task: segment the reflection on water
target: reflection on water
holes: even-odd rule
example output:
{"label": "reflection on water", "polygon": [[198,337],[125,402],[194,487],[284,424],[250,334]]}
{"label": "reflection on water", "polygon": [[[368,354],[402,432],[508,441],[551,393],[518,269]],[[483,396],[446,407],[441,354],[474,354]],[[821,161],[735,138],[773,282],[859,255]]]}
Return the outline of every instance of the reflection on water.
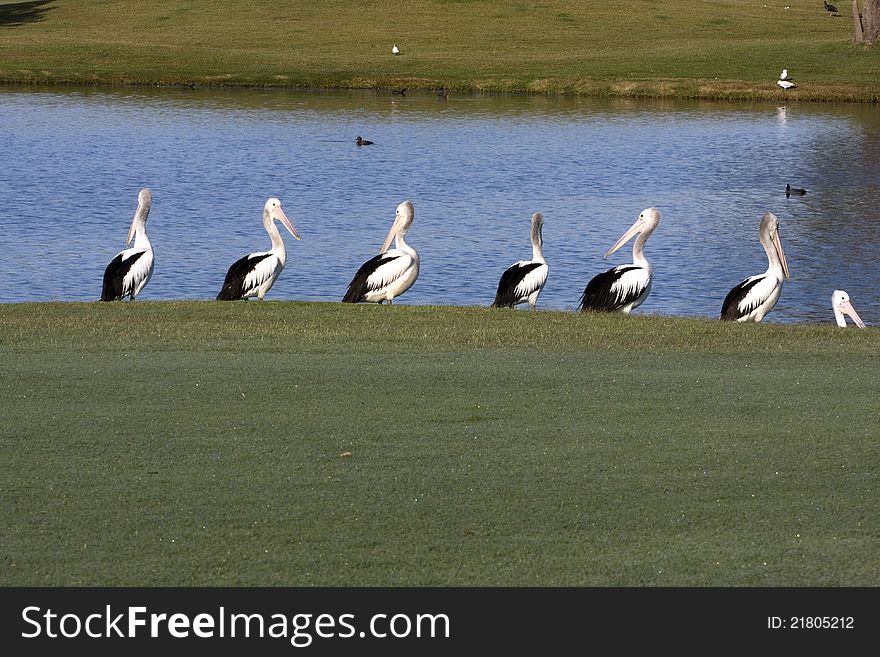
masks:
{"label": "reflection on water", "polygon": [[[0,177],[0,302],[98,299],[104,266],[123,246],[140,187],[150,186],[155,201],[147,228],[156,252],[155,272],[141,299],[207,299],[215,297],[229,264],[246,253],[270,248],[260,218],[267,197],[278,196],[304,240],[287,239],[288,264],[267,299],[340,300],[355,269],[378,250],[400,200],[413,200],[417,214],[408,240],[422,255],[420,280],[397,302],[411,304],[490,305],[501,272],[514,261],[530,257],[529,222],[533,211],[544,213],[545,252],[551,271],[538,307],[573,311],[589,277],[632,256],[628,245],[607,259],[601,257],[646,206],[659,206],[664,219],[645,249],[656,270],[652,296],[635,312],[716,317],[728,290],[746,276],[764,271],[767,263],[756,232],[763,212],[776,213],[793,278],[765,322],[833,321],[829,301],[834,288],[846,289],[868,325],[880,322],[876,264],[880,250],[880,111],[860,105],[762,104],[580,99],[533,96],[449,96],[356,92],[149,90],[99,91],[8,88],[0,91],[2,167]],[[785,183],[808,189],[806,196],[785,198]],[[365,148],[354,145],[357,134],[376,143]]]}

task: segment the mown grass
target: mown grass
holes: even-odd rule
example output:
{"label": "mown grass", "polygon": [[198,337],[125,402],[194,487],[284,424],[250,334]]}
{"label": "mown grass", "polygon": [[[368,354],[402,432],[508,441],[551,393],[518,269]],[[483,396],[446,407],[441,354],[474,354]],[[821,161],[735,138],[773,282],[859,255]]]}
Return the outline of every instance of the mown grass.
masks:
{"label": "mown grass", "polygon": [[480,585],[747,586],[878,585],[878,406],[878,331],[795,325],[737,325],[707,320],[421,306],[386,307],[294,302],[139,302],[132,304],[65,303],[0,305],[0,455],[0,560],[3,585]]}
{"label": "mown grass", "polygon": [[[0,79],[8,82],[137,84],[258,85],[307,87],[435,89],[442,86],[462,91],[756,99],[778,99],[780,91],[774,83],[785,66],[799,86],[785,95],[790,100],[840,100],[873,101],[880,99],[880,51],[853,44],[850,17],[833,18],[814,0],[767,3],[738,0],[696,3],[690,0],[637,0],[599,5],[571,0],[549,0],[542,2],[488,2],[480,0],[415,0],[404,3],[381,0],[358,0],[275,2],[268,0],[217,0],[207,3],[160,0],[127,1],[41,0],[0,5]],[[391,56],[391,45],[398,44],[403,54]]]}

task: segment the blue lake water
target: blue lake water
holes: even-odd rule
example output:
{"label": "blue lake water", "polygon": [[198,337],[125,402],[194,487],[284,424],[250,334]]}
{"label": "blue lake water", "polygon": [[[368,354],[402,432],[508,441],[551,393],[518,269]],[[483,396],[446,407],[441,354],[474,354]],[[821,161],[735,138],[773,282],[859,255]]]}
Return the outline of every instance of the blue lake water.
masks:
{"label": "blue lake water", "polygon": [[[399,203],[409,198],[417,209],[408,240],[421,254],[420,279],[396,304],[490,305],[502,271],[514,261],[530,257],[529,224],[532,212],[543,212],[545,252],[551,271],[538,308],[574,311],[587,280],[602,270],[631,260],[630,244],[606,259],[602,255],[648,206],[659,207],[663,220],[645,248],[655,270],[652,294],[636,313],[717,317],[726,292],[746,276],[763,272],[768,265],[756,231],[763,212],[776,213],[792,277],[766,322],[833,322],[829,301],[834,288],[845,289],[868,325],[880,323],[880,289],[876,264],[880,255],[880,111],[871,106],[791,103],[738,104],[513,96],[451,95],[446,102],[429,93],[400,96],[377,92],[232,91],[127,89],[108,90],[7,87],[0,89],[0,302],[98,299],[104,267],[124,245],[139,190],[147,185],[154,193],[147,229],[155,251],[155,272],[141,300],[214,299],[230,264],[246,253],[270,248],[260,217],[265,198],[277,195],[303,239],[298,243],[284,231],[289,262],[266,299],[339,301],[358,266],[378,251]],[[785,183],[808,189],[806,196],[785,198]],[[367,148],[354,145],[358,134],[376,142]]]}

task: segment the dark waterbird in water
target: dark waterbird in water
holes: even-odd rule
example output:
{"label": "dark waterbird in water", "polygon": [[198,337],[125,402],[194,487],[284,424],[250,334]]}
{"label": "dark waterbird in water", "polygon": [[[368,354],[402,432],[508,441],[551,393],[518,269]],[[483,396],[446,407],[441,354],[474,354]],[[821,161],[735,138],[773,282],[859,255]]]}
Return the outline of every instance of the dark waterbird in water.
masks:
{"label": "dark waterbird in water", "polygon": [[398,95],[405,96],[408,89],[407,87],[402,87],[404,88],[397,88],[392,90],[393,95]]}
{"label": "dark waterbird in water", "polygon": [[794,188],[787,184],[786,185],[786,196],[788,197],[792,195],[803,195],[807,193],[807,190],[802,188]]}
{"label": "dark waterbird in water", "polygon": [[372,141],[363,139],[360,135],[356,139],[356,143],[358,146],[371,145],[375,143]]}

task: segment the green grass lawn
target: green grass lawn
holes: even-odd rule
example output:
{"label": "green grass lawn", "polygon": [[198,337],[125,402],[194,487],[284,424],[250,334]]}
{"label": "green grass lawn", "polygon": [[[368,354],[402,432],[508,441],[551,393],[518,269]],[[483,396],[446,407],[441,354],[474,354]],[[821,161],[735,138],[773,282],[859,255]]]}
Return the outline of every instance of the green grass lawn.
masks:
{"label": "green grass lawn", "polygon": [[380,306],[286,302],[139,302],[0,304],[0,567],[2,585],[352,585],[877,586],[880,582],[878,406],[880,331],[799,325],[746,325],[656,316],[615,316],[423,306]]}
{"label": "green grass lawn", "polygon": [[[333,1],[215,0],[209,3],[174,0],[40,0],[0,4],[0,81],[41,82],[292,86],[311,87],[434,89],[444,85],[458,91],[514,92],[764,99],[780,98],[775,82],[784,66],[799,87],[785,94],[789,100],[880,100],[880,50],[853,45],[851,17],[831,18],[816,0],[791,0],[787,2],[656,0],[604,3],[558,0],[538,2],[467,0],[345,0]],[[399,44],[402,55],[391,55],[392,44]]]}

